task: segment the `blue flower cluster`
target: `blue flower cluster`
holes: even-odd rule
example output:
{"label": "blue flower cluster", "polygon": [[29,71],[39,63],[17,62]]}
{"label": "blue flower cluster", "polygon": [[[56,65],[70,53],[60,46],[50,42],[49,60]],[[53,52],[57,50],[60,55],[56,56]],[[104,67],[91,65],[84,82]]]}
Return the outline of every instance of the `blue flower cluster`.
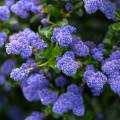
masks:
{"label": "blue flower cluster", "polygon": [[0,46],[1,48],[4,44],[4,43],[7,39],[7,34],[3,32],[0,32]]}
{"label": "blue flower cluster", "polygon": [[75,60],[75,56],[73,52],[69,51],[68,51],[65,53],[64,54],[62,57],[58,57],[56,61],[57,61],[57,65],[58,69],[63,70],[61,71],[67,75],[67,76],[71,76],[77,72],[77,68],[81,65],[76,61]]}
{"label": "blue flower cluster", "polygon": [[31,112],[33,113],[29,116],[24,119],[26,120],[45,120],[46,116],[45,115],[45,113],[41,112],[34,111],[36,112]]}
{"label": "blue flower cluster", "polygon": [[106,59],[106,60],[102,66],[102,68],[103,72],[107,75],[108,79],[108,83],[113,91],[119,95],[120,95],[120,78],[119,80],[120,76],[120,51],[116,51],[114,52],[110,55],[108,59]]}
{"label": "blue flower cluster", "polygon": [[6,46],[6,50],[7,54],[19,55],[20,54],[23,58],[27,58],[31,56],[32,52],[32,49],[37,48],[41,50],[44,50],[47,46],[47,44],[42,40],[41,39],[39,35],[37,34],[39,33],[34,33],[31,29],[27,28],[25,29],[21,32],[11,35],[9,39],[10,43],[7,43]]}
{"label": "blue flower cluster", "polygon": [[103,88],[103,87],[107,81],[107,78],[102,72],[98,71],[96,73],[93,66],[88,66],[87,65],[86,70],[84,74],[84,80],[91,89],[92,87],[92,91],[93,95],[97,96],[102,92]]}
{"label": "blue flower cluster", "polygon": [[85,112],[84,108],[83,99],[81,93],[81,88],[80,88],[76,85],[73,84],[69,86],[68,85],[67,92],[62,94],[54,104],[53,107],[53,111],[56,113],[62,114],[71,110],[72,110],[73,113],[78,116],[83,116],[84,114],[84,110]]}
{"label": "blue flower cluster", "polygon": [[71,47],[75,52],[78,56],[87,57],[85,56],[89,55],[89,48],[79,37],[75,37],[74,39],[73,37],[73,40],[71,44]]}
{"label": "blue flower cluster", "polygon": [[[52,4],[47,5],[38,0],[4,0],[4,5],[0,7],[0,20],[3,25],[6,24],[4,29],[1,28],[0,37],[0,48],[5,44],[6,52],[12,59],[7,60],[1,65],[0,70],[0,85],[4,84],[9,74],[10,74],[10,78],[15,80],[15,83],[18,82],[20,86],[24,96],[28,102],[36,101],[39,102],[46,108],[52,105],[52,112],[57,113],[58,116],[67,112],[71,112],[77,116],[82,116],[85,114],[85,110],[83,98],[84,84],[90,88],[93,95],[98,97],[102,92],[105,85],[106,84],[110,85],[111,89],[120,96],[120,51],[117,47],[117,50],[111,53],[111,54],[107,59],[105,52],[105,46],[102,42],[97,45],[92,41],[83,41],[81,37],[77,36],[80,33],[76,31],[78,27],[67,24],[72,20],[71,18],[67,20],[78,7],[83,5],[81,3],[77,5],[73,6],[75,2],[71,3],[66,3],[63,8],[60,12],[61,18],[66,17],[62,22],[58,21],[59,16],[58,18],[54,17],[53,13],[57,11],[57,7],[53,7]],[[102,11],[108,19],[116,20],[115,14],[117,7],[116,3],[113,3],[109,0],[83,0],[84,6],[88,14],[94,13],[98,10]],[[44,120],[46,117],[45,113],[35,111],[29,116],[24,120]],[[28,29],[26,25],[21,27],[21,22],[19,25],[21,18],[25,19],[29,17],[29,16],[33,16],[28,20],[32,25],[35,21],[35,28],[38,24],[39,31],[40,32],[35,31],[30,24]],[[9,92],[14,84],[11,82],[7,82],[4,86],[4,91]],[[16,58],[20,60],[27,60],[20,67],[16,68]],[[13,57],[12,55],[19,55],[23,58]],[[10,12],[15,13],[10,16]],[[19,28],[23,30],[19,32]],[[78,81],[71,81],[76,80],[77,77]],[[29,57],[35,57],[32,59]],[[40,21],[39,25],[37,22]],[[9,39],[7,42],[7,38]]]}
{"label": "blue flower cluster", "polygon": [[93,58],[98,61],[101,62],[104,60],[104,44],[100,44],[96,47],[98,48],[94,48],[91,50],[92,56]]}
{"label": "blue flower cluster", "polygon": [[91,14],[96,12],[98,9],[102,11],[108,19],[115,19],[116,6],[115,3],[113,3],[108,0],[83,0],[85,8],[87,12],[87,13]]}
{"label": "blue flower cluster", "polygon": [[7,75],[9,75],[11,73],[12,69],[14,69],[16,66],[16,62],[14,60],[10,59],[6,60],[1,66],[0,73],[0,85],[3,85],[5,83]]}
{"label": "blue flower cluster", "polygon": [[11,11],[15,14],[21,17],[21,18],[25,18],[24,19],[28,17],[29,15],[28,11],[29,12],[30,11],[36,14],[37,13],[39,12],[39,6],[37,6],[35,2],[32,0],[21,0],[17,2],[11,6]]}
{"label": "blue flower cluster", "polygon": [[61,46],[66,46],[70,45],[71,42],[72,44],[72,37],[73,39],[72,34],[73,33],[76,31],[76,28],[72,26],[68,25],[67,26],[63,26],[59,28],[56,28],[54,29],[52,39],[51,37],[52,42],[59,42],[57,43]]}

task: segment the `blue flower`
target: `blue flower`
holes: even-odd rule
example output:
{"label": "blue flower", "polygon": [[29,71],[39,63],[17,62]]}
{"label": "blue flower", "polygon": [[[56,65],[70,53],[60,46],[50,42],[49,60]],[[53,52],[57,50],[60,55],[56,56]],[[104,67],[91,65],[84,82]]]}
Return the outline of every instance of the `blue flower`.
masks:
{"label": "blue flower", "polygon": [[66,52],[63,56],[58,58],[57,61],[57,65],[58,69],[63,70],[61,71],[67,75],[67,76],[71,76],[77,72],[77,68],[79,67],[79,63],[78,63],[73,59],[73,55],[72,58],[70,55],[66,55]]}
{"label": "blue flower", "polygon": [[24,79],[29,75],[30,71],[26,69],[18,68],[14,69],[13,69],[10,75],[11,78],[15,80],[20,80]]}
{"label": "blue flower", "polygon": [[115,71],[109,76],[108,83],[113,91],[119,95],[120,97],[120,72],[115,72]]}
{"label": "blue flower", "polygon": [[76,31],[76,28],[72,26],[68,25],[67,26],[63,26],[59,28],[56,28],[54,29],[52,39],[51,37],[52,42],[59,42],[57,43],[61,46],[68,46],[72,41],[72,33]]}
{"label": "blue flower", "polygon": [[68,11],[72,11],[73,9],[73,4],[72,3],[68,3],[65,5],[65,9]]}
{"label": "blue flower", "polygon": [[0,19],[1,21],[5,21],[5,22],[9,20],[10,14],[10,12],[7,6],[0,6]]}
{"label": "blue flower", "polygon": [[62,76],[58,76],[55,80],[55,82],[56,86],[60,88],[65,86],[66,85],[68,81],[66,77],[65,79],[65,77],[61,75]]}
{"label": "blue flower", "polygon": [[83,1],[85,5],[84,4],[87,13],[91,14],[94,13],[99,9],[103,12],[108,19],[115,19],[116,6],[115,3],[113,3],[108,0],[83,0]]}
{"label": "blue flower", "polygon": [[5,75],[0,74],[0,85],[3,85],[5,83],[6,79]]}
{"label": "blue flower", "polygon": [[45,113],[44,112],[40,112],[34,111],[36,112],[31,112],[33,113],[29,116],[24,119],[26,120],[45,120]]}
{"label": "blue flower", "polygon": [[57,94],[51,90],[46,88],[43,89],[38,91],[38,94],[41,101],[43,105],[48,105],[54,103],[57,99]]}
{"label": "blue flower", "polygon": [[96,96],[98,94],[99,95],[102,91],[104,86],[107,81],[107,78],[102,72],[98,71],[96,72],[92,70],[87,70],[86,72],[85,70],[84,76],[84,80],[90,88],[92,88],[93,93],[97,92]]}
{"label": "blue flower", "polygon": [[4,44],[4,43],[7,39],[7,34],[3,32],[0,32],[0,46],[1,48]]}
{"label": "blue flower", "polygon": [[73,37],[73,40],[71,44],[71,47],[75,52],[78,56],[87,57],[85,56],[89,55],[89,48],[84,42],[83,43],[79,37],[75,37],[74,39]]}
{"label": "blue flower", "polygon": [[16,62],[14,60],[10,59],[7,60],[2,64],[1,69],[1,73],[4,74],[9,74],[12,70],[13,69],[16,67]]}
{"label": "blue flower", "polygon": [[41,50],[44,50],[47,46],[47,44],[42,40],[41,39],[38,34],[33,32],[33,31],[28,28],[24,29],[23,31],[16,34],[11,35],[10,38],[10,42],[6,44],[6,52],[9,54],[17,55],[20,54],[23,58],[27,58],[31,56],[33,48],[37,48]]}

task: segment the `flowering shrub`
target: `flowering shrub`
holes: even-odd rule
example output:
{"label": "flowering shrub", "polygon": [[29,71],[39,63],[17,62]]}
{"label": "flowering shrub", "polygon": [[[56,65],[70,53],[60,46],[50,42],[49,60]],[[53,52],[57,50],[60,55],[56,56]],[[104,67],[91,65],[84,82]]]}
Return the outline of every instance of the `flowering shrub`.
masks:
{"label": "flowering shrub", "polygon": [[1,67],[0,68],[0,119],[3,120],[74,120],[120,120],[120,115],[119,113],[120,107],[120,66],[120,1],[119,0],[1,0],[0,3],[0,60]]}

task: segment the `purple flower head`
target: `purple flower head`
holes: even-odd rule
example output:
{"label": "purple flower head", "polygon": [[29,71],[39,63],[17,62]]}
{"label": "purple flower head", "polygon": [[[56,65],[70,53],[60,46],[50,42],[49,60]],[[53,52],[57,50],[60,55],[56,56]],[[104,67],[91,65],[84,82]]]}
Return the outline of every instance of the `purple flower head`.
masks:
{"label": "purple flower head", "polygon": [[67,75],[67,76],[71,76],[77,72],[77,67],[78,69],[79,65],[73,58],[73,56],[71,57],[70,55],[66,55],[66,52],[63,56],[58,59],[57,60],[57,65],[58,69],[63,70],[61,71]]}
{"label": "purple flower head", "polygon": [[7,34],[3,32],[0,32],[0,46],[1,48],[4,44],[4,43],[7,39]]}
{"label": "purple flower head", "polygon": [[44,50],[47,46],[46,42],[45,44],[43,40],[41,40],[38,34],[33,32],[33,31],[28,28],[24,29],[23,31],[16,34],[11,35],[10,38],[10,42],[6,44],[6,50],[7,54],[11,54],[16,55],[20,54],[23,58],[27,58],[31,56],[33,48],[38,48],[42,50]]}
{"label": "purple flower head", "polygon": [[79,116],[83,116],[84,114],[84,107],[82,95],[81,97],[79,94],[75,94],[72,92],[67,92],[62,94],[61,94],[57,101],[55,102],[53,108],[53,112],[57,113],[62,114],[71,110],[72,110],[75,115]]}
{"label": "purple flower head", "polygon": [[56,86],[60,88],[65,86],[67,84],[68,80],[68,78],[67,80],[64,76],[60,75],[62,76],[58,76],[55,80],[55,82]]}
{"label": "purple flower head", "polygon": [[120,60],[113,60],[111,61],[106,61],[102,66],[102,71],[108,75],[116,71],[119,71],[120,69]]}
{"label": "purple flower head", "polygon": [[15,0],[3,0],[5,1],[5,5],[9,7],[10,6],[14,4]]}
{"label": "purple flower head", "polygon": [[10,14],[10,12],[7,6],[0,6],[0,19],[1,21],[5,21],[5,22],[9,20]]}
{"label": "purple flower head", "polygon": [[115,19],[116,6],[115,3],[113,3],[108,0],[83,0],[86,12],[90,14],[94,13],[99,9],[103,12],[108,19]]}
{"label": "purple flower head", "polygon": [[72,42],[71,45],[71,47],[75,52],[78,56],[80,56],[84,57],[88,55],[89,53],[89,49],[87,45],[83,42],[81,40],[79,37],[75,37]]}
{"label": "purple flower head", "polygon": [[52,42],[59,42],[57,43],[61,46],[68,46],[72,41],[72,33],[76,31],[76,28],[72,26],[68,25],[67,26],[63,26],[59,28],[55,28],[53,32],[53,35],[51,39],[52,39]]}
{"label": "purple flower head", "polygon": [[73,4],[72,3],[68,3],[65,5],[65,9],[68,11],[72,11],[73,9]]}
{"label": "purple flower head", "polygon": [[13,69],[16,67],[16,62],[14,60],[8,59],[10,60],[7,60],[2,64],[1,69],[1,73],[4,74],[9,74],[12,70]]}
{"label": "purple flower head", "polygon": [[3,85],[5,83],[6,79],[5,75],[0,74],[0,85]]}
{"label": "purple flower head", "polygon": [[85,9],[87,13],[91,14],[97,11],[99,8],[101,4],[100,0],[83,0]]}
{"label": "purple flower head", "polygon": [[38,91],[38,94],[41,101],[43,105],[48,105],[54,103],[57,99],[57,94],[51,90],[47,88],[45,88],[43,89]]}
{"label": "purple flower head", "polygon": [[120,59],[120,51],[116,51],[114,52],[110,55],[108,59],[109,61],[117,59]]}
{"label": "purple flower head", "polygon": [[27,86],[22,87],[23,94],[26,99],[26,100],[31,102],[32,101],[38,101],[39,100],[38,91],[40,89],[33,85],[29,85]]}
{"label": "purple flower head", "polygon": [[68,111],[72,109],[72,103],[71,98],[72,98],[74,94],[70,92],[65,93],[61,94],[57,101],[54,103],[53,108],[53,112],[61,114],[63,114],[63,113]]}
{"label": "purple flower head", "polygon": [[108,84],[109,84],[112,90],[120,96],[120,72],[113,72],[110,76],[108,80]]}
{"label": "purple flower head", "polygon": [[107,81],[107,77],[101,72],[99,71],[95,72],[92,70],[87,70],[86,72],[85,70],[84,76],[84,80],[87,84],[88,86],[94,90],[95,90],[100,93],[101,93],[101,92],[103,88],[103,87]]}
{"label": "purple flower head", "polygon": [[73,114],[77,115],[78,116],[83,116],[85,112],[84,103],[83,105],[83,100],[82,96],[78,95],[74,95],[74,97],[72,99],[73,106],[72,109]]}
{"label": "purple flower head", "polygon": [[100,9],[105,15],[108,19],[115,19],[116,7],[115,3],[113,3],[107,0],[104,0],[103,4],[100,6]]}
{"label": "purple flower head", "polygon": [[13,69],[10,75],[11,78],[15,80],[21,80],[26,78],[30,72],[29,70],[20,68],[15,68],[17,69]]}
{"label": "purple flower head", "polygon": [[34,111],[36,112],[31,112],[33,113],[29,116],[24,119],[26,120],[45,120],[45,113],[41,112],[40,112]]}
{"label": "purple flower head", "polygon": [[92,56],[94,59],[100,62],[102,62],[104,58],[104,44],[100,44],[96,47],[98,48],[94,48],[91,50]]}
{"label": "purple flower head", "polygon": [[96,44],[92,41],[85,41],[85,44],[91,49],[95,48]]}
{"label": "purple flower head", "polygon": [[48,82],[43,74],[34,74],[32,75],[27,79],[26,80],[24,83],[22,81],[21,85],[23,92],[25,98],[29,101],[35,101],[40,99],[39,96],[39,91],[40,91],[45,88],[49,88],[49,82]]}
{"label": "purple flower head", "polygon": [[41,88],[40,89],[47,87],[49,87],[49,83],[48,80],[46,80],[45,76],[42,74],[34,74],[32,75],[26,80],[28,85],[32,86],[31,85]]}
{"label": "purple flower head", "polygon": [[67,87],[67,92],[73,92],[75,94],[81,94],[83,91],[84,90],[83,87],[78,86],[74,84],[72,84]]}
{"label": "purple flower head", "polygon": [[26,9],[25,5],[22,0],[19,1],[11,6],[11,11],[15,14],[24,19],[28,17],[29,15],[28,11]]}

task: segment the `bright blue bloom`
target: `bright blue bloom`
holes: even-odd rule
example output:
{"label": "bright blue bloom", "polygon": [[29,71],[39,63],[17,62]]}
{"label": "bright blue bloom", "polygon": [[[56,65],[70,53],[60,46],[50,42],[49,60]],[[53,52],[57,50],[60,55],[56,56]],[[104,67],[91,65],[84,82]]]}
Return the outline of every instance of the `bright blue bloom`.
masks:
{"label": "bright blue bloom", "polygon": [[100,44],[95,48],[94,48],[91,50],[92,56],[94,59],[100,62],[102,62],[104,58],[104,44]]}
{"label": "bright blue bloom", "polygon": [[10,12],[7,6],[0,6],[0,19],[1,21],[5,21],[5,22],[9,20],[10,14]]}
{"label": "bright blue bloom", "polygon": [[32,49],[35,48],[39,48],[40,50],[44,50],[47,46],[47,44],[42,40],[41,39],[38,34],[33,32],[33,31],[28,28],[24,29],[23,31],[16,34],[11,35],[10,38],[10,43],[7,43],[6,46],[6,50],[7,54],[11,54],[16,55],[20,54],[23,58],[27,58],[31,56],[32,52]]}
{"label": "bright blue bloom", "polygon": [[89,54],[89,48],[84,42],[83,43],[79,37],[75,37],[72,42],[71,44],[71,48],[75,51],[75,53],[79,56],[85,57],[86,56]]}
{"label": "bright blue bloom", "polygon": [[65,5],[65,9],[68,11],[72,11],[73,9],[73,4],[72,3],[68,3]]}
{"label": "bright blue bloom", "polygon": [[115,19],[115,15],[116,9],[115,3],[113,3],[108,0],[83,0],[83,1],[85,5],[84,4],[87,13],[91,14],[94,13],[99,9],[103,12],[108,19]]}
{"label": "bright blue bloom", "polygon": [[30,76],[26,81],[28,85],[31,85],[39,87],[41,89],[47,87],[49,87],[49,83],[48,80],[46,80],[45,76],[42,74],[34,74]]}
{"label": "bright blue bloom", "polygon": [[103,5],[100,6],[100,9],[105,15],[108,19],[115,19],[116,7],[115,3],[113,3],[107,0],[104,0]]}
{"label": "bright blue bloom", "polygon": [[83,116],[85,112],[83,101],[83,100],[82,96],[78,94],[79,95],[75,95],[72,99],[72,103],[73,105],[72,110],[73,114],[75,114],[77,116]]}
{"label": "bright blue bloom", "polygon": [[39,94],[39,90],[40,91],[45,88],[49,88],[49,82],[48,82],[43,74],[35,74],[31,75],[28,79],[22,81],[26,81],[23,83],[21,83],[21,85],[23,92],[25,98],[29,101],[34,101],[38,100],[36,101],[40,100]]}
{"label": "bright blue bloom", "polygon": [[112,61],[110,60],[120,59],[120,51],[116,51],[112,53],[107,60]]}
{"label": "bright blue bloom", "polygon": [[71,76],[77,72],[77,68],[79,67],[79,63],[76,62],[70,55],[66,55],[66,53],[61,57],[60,57],[55,61],[57,61],[57,65],[58,69],[62,70],[62,72],[68,76]]}
{"label": "bright blue bloom", "polygon": [[120,70],[120,60],[114,60],[110,61],[106,61],[102,66],[102,71],[108,75],[112,73]]}
{"label": "bright blue bloom", "polygon": [[38,91],[38,94],[42,104],[44,105],[48,105],[54,103],[57,99],[57,94],[51,90],[46,88],[43,89]]}
{"label": "bright blue bloom", "polygon": [[3,32],[0,32],[0,46],[1,48],[4,44],[4,43],[7,39],[7,34]]}
{"label": "bright blue bloom", "polygon": [[96,44],[92,41],[85,41],[84,43],[91,49],[95,48]]}
{"label": "bright blue bloom", "polygon": [[26,11],[26,9],[25,5],[22,0],[19,1],[11,6],[11,11],[15,14],[24,19],[28,17],[29,15],[28,11]]}
{"label": "bright blue bloom", "polygon": [[31,102],[32,101],[38,101],[39,99],[38,92],[39,88],[33,85],[30,85],[22,87],[23,94],[26,99],[26,100]]}
{"label": "bright blue bloom", "polygon": [[6,79],[5,75],[0,74],[0,85],[3,85],[5,83]]}
{"label": "bright blue bloom", "polygon": [[101,92],[104,86],[107,81],[107,77],[101,72],[99,71],[95,72],[92,70],[87,70],[86,72],[85,70],[84,76],[84,80],[87,84],[87,85],[94,90],[92,91],[96,91],[98,94],[98,96]]}
{"label": "bright blue bloom", "polygon": [[58,76],[55,80],[55,82],[56,86],[60,88],[65,86],[66,85],[68,81],[65,77],[61,75],[62,76]]}
{"label": "bright blue bloom", "polygon": [[72,26],[68,25],[67,26],[63,26],[59,28],[56,28],[54,29],[52,39],[51,37],[52,42],[59,42],[57,43],[61,46],[68,46],[72,41],[72,33],[76,31],[76,28]]}
{"label": "bright blue bloom", "polygon": [[82,96],[78,94],[74,94],[73,92],[68,92],[61,94],[57,101],[55,102],[53,108],[53,112],[57,113],[62,114],[71,110],[72,110],[75,115],[79,116],[83,116],[84,114],[84,107],[83,100]]}
{"label": "bright blue bloom", "polygon": [[10,6],[14,4],[15,0],[3,0],[5,1],[5,5],[8,6]]}
{"label": "bright blue bloom", "polygon": [[109,84],[112,90],[120,96],[120,72],[113,72],[110,76],[108,80],[108,84]]}
{"label": "bright blue bloom", "polygon": [[1,73],[4,74],[9,74],[12,70],[12,69],[16,67],[16,62],[13,60],[9,59],[7,60],[2,64],[1,69]]}
{"label": "bright blue bloom", "polygon": [[83,92],[84,91],[83,87],[78,86],[74,84],[72,84],[67,87],[67,92],[73,92],[75,94],[79,94]]}
{"label": "bright blue bloom", "polygon": [[53,108],[53,112],[57,113],[62,114],[65,112],[67,112],[72,109],[72,105],[73,107],[71,99],[72,98],[74,94],[72,92],[68,92],[66,93],[61,94],[57,101],[54,103]]}
{"label": "bright blue bloom", "polygon": [[15,68],[17,69],[13,69],[10,75],[11,78],[15,80],[20,80],[24,79],[29,75],[30,71],[26,69],[20,68]]}
{"label": "bright blue bloom", "polygon": [[45,120],[45,113],[41,112],[40,112],[34,111],[36,112],[32,112],[32,114],[26,118],[24,119],[27,120]]}

